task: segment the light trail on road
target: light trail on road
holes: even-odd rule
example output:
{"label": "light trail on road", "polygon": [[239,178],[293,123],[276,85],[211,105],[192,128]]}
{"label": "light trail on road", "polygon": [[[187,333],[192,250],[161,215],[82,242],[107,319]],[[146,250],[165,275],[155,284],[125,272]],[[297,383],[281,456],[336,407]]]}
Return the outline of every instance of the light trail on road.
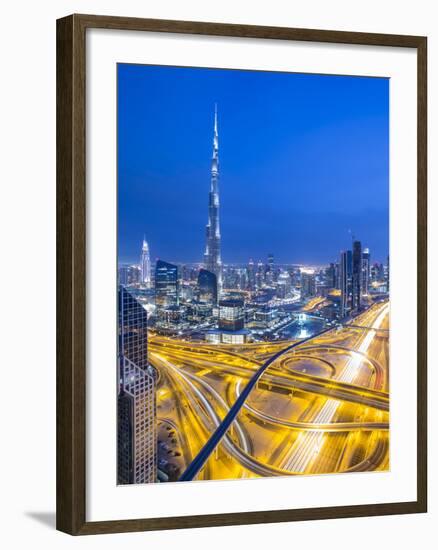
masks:
{"label": "light trail on road", "polygon": [[[222,442],[225,448],[243,467],[256,474],[261,476],[284,475],[288,475],[290,472],[284,472],[277,468],[259,461],[255,458],[248,454],[248,443],[242,431],[241,432],[243,439],[243,449],[236,445],[231,437],[227,433],[223,438]],[[214,423],[215,427],[219,426],[221,419],[209,402],[195,385],[190,381],[188,377],[163,357],[153,353],[153,359],[166,368],[173,370],[176,375],[181,377],[185,382],[194,392],[210,416],[210,420]],[[245,471],[241,477],[246,477]]]}
{"label": "light trail on road", "polygon": [[[314,422],[292,422],[285,419],[275,417],[262,412],[246,403],[243,408],[256,417],[275,426],[279,426],[289,428],[295,430],[325,432],[341,432],[360,431],[383,430],[389,430],[389,422],[336,422],[323,424],[319,424]],[[240,394],[240,389],[241,381],[240,379],[235,388],[235,391],[237,398]]]}
{"label": "light trail on road", "polygon": [[[298,341],[293,349],[290,341],[225,345],[191,341],[155,335],[149,341],[149,352],[151,362],[163,376],[159,378],[160,410],[173,424],[177,432],[183,432],[192,462],[238,400],[243,387],[266,362],[282,351],[269,365],[245,399],[241,409],[198,474],[196,479],[224,479],[374,470],[388,467],[389,453],[389,394],[385,391],[388,379],[388,304],[380,302],[355,318],[356,327],[347,325],[316,336],[307,341]],[[367,330],[359,329],[360,324],[366,326]]]}
{"label": "light trail on road", "polygon": [[[292,447],[280,464],[280,468],[304,473],[312,460],[320,451],[324,441],[324,433],[309,433],[305,432],[300,434]],[[340,401],[330,399],[325,404],[315,418],[313,423],[320,424],[326,424],[331,422],[339,406]],[[339,378],[340,381],[350,383],[354,381],[362,360],[355,355],[348,362]],[[374,329],[367,333],[359,347],[359,352],[366,353],[366,352],[376,333]],[[379,328],[389,310],[389,305],[385,305],[383,309],[372,326],[375,329]]]}

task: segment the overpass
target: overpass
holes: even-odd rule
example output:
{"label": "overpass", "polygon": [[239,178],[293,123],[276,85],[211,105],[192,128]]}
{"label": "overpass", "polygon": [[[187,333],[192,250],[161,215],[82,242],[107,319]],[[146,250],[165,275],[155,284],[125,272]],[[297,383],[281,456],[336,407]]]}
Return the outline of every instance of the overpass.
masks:
{"label": "overpass", "polygon": [[202,468],[216,447],[224,436],[244,405],[249,395],[261,377],[271,364],[283,355],[287,353],[292,349],[321,335],[328,332],[334,328],[330,327],[317,334],[293,343],[289,346],[280,351],[267,360],[256,372],[249,381],[223,420],[197,455],[189,465],[177,481],[189,481],[193,480]]}
{"label": "overpass", "polygon": [[352,328],[371,331],[372,330],[376,332],[385,333],[389,334],[389,329],[375,328],[374,328],[370,326],[359,325],[351,324],[346,324],[345,323],[344,328]]}

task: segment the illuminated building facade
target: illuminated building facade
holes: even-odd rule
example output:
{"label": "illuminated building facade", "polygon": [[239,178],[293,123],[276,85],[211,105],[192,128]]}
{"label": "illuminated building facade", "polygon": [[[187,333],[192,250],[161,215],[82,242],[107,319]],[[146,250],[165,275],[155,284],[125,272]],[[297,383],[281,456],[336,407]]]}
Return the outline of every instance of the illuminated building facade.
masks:
{"label": "illuminated building facade", "polygon": [[389,294],[390,288],[390,270],[389,255],[387,258],[387,262],[384,271],[384,277],[386,285],[386,290]]}
{"label": "illuminated building facade", "polygon": [[382,282],[384,279],[384,269],[383,264],[376,262],[372,265],[370,272],[371,276],[371,281],[374,282]]}
{"label": "illuminated building facade", "polygon": [[201,303],[205,303],[214,305],[217,304],[218,297],[217,278],[215,274],[205,269],[201,269],[198,276],[198,280],[199,300]]}
{"label": "illuminated building facade", "polygon": [[179,331],[187,326],[187,309],[182,306],[170,306],[163,308],[159,308],[157,311],[157,318],[156,327],[162,331],[163,329],[172,334]]}
{"label": "illuminated building facade", "polygon": [[353,293],[352,284],[352,252],[349,250],[341,252],[340,263],[340,279],[341,301],[341,317],[344,317],[349,314],[352,308],[352,291]]}
{"label": "illuminated building facade", "polygon": [[265,267],[265,281],[268,285],[272,285],[274,281],[275,277],[274,268],[274,256],[271,252],[269,255],[268,253],[267,263]]}
{"label": "illuminated building facade", "polygon": [[156,394],[154,370],[148,366],[147,347],[147,312],[124,287],[120,286],[118,294],[119,336],[118,358],[119,362],[119,389],[117,405],[118,432],[117,451],[117,480],[119,484],[146,483],[155,482],[157,477],[157,444],[156,421]]}
{"label": "illuminated building facade", "polygon": [[215,106],[214,123],[213,150],[211,169],[211,180],[209,196],[208,221],[206,228],[206,247],[204,255],[204,263],[205,269],[215,274],[217,279],[218,292],[219,296],[222,288],[222,271],[221,248],[221,240],[219,214],[219,208],[220,204],[219,197],[219,177],[218,136],[217,109]]}
{"label": "illuminated building facade", "polygon": [[316,280],[314,271],[310,270],[301,270],[301,299],[303,299],[317,295],[316,294]]}
{"label": "illuminated building facade", "polygon": [[255,279],[256,283],[256,287],[259,289],[263,287],[265,282],[265,272],[263,263],[260,260],[257,265],[257,269]]}
{"label": "illuminated building facade", "polygon": [[125,286],[130,285],[135,285],[141,282],[141,270],[138,265],[132,264],[134,265],[120,265],[118,269],[118,284]]}
{"label": "illuminated building facade", "polygon": [[362,290],[363,294],[369,294],[370,276],[370,271],[371,267],[370,260],[370,253],[369,248],[364,248],[362,255]]}
{"label": "illuminated building facade", "polygon": [[255,267],[254,263],[252,259],[250,259],[247,268],[248,289],[248,290],[254,291],[256,287],[256,276]]}
{"label": "illuminated building facade", "polygon": [[245,319],[245,310],[243,300],[237,299],[224,299],[219,301],[219,314],[218,329],[206,331],[206,340],[212,343],[241,344],[247,342],[251,331],[244,329]]}
{"label": "illuminated building facade", "polygon": [[274,307],[266,306],[262,306],[255,311],[254,316],[254,320],[253,324],[255,328],[262,329],[269,329],[273,327],[278,321],[278,310]]}
{"label": "illuminated building facade", "polygon": [[228,299],[219,301],[219,330],[238,331],[244,328],[245,313],[243,300],[235,299]]}
{"label": "illuminated building facade", "polygon": [[177,266],[161,260],[157,260],[155,272],[155,303],[158,308],[163,308],[171,306],[179,306],[179,291],[178,270]]}
{"label": "illuminated building facade", "polygon": [[141,282],[148,287],[152,286],[151,285],[151,267],[149,247],[147,242],[144,238],[143,240],[141,258],[140,264],[141,274]]}
{"label": "illuminated building facade", "polygon": [[292,288],[292,284],[290,274],[286,271],[284,271],[279,274],[276,284],[276,296],[281,299],[287,298],[290,294]]}
{"label": "illuminated building facade", "polygon": [[363,264],[362,255],[362,249],[361,242],[357,240],[353,242],[352,259],[352,306],[353,310],[358,311],[361,306],[362,284],[362,262]]}

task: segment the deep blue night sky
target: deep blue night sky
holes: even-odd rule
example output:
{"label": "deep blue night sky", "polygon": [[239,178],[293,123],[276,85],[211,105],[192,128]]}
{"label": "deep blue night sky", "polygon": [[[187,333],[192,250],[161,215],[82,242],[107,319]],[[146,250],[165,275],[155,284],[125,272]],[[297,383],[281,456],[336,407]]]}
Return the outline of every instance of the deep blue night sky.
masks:
{"label": "deep blue night sky", "polygon": [[152,257],[177,262],[201,262],[204,250],[212,147],[214,102],[218,103],[222,253],[223,262],[247,262],[249,258],[265,260],[268,253],[274,253],[276,262],[321,264],[337,259],[340,250],[351,246],[351,232],[371,251],[372,260],[384,261],[388,253],[389,159],[389,79],[226,70],[144,66],[118,64],[118,191],[119,261],[138,261],[144,234],[149,243]]}

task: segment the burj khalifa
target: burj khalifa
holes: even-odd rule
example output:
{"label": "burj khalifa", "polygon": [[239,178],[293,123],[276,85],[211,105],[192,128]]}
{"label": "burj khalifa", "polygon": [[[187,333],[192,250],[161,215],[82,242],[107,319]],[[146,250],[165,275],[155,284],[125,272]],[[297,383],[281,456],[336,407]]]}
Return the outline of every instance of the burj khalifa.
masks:
{"label": "burj khalifa", "polygon": [[208,221],[206,228],[206,247],[204,257],[204,261],[205,269],[215,274],[217,279],[218,295],[222,288],[222,271],[221,248],[221,241],[219,215],[219,190],[218,183],[219,177],[218,138],[217,107],[215,104],[214,123],[213,151],[211,167],[211,180],[209,196]]}

